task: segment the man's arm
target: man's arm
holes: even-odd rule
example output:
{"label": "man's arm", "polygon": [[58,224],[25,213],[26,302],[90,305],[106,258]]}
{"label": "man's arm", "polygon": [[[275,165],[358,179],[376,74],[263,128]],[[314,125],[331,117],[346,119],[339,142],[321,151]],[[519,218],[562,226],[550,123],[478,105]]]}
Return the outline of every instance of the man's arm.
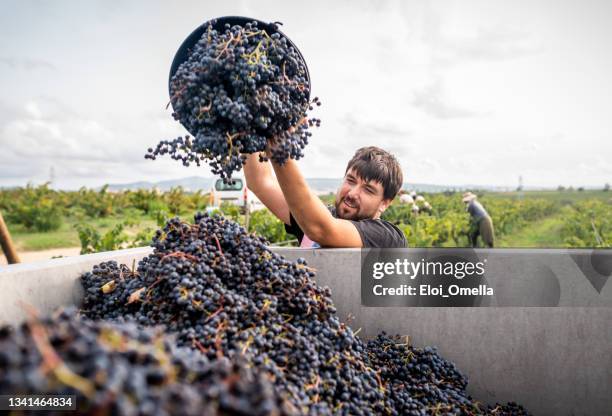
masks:
{"label": "man's arm", "polygon": [[283,165],[272,163],[277,180],[289,210],[300,227],[309,238],[324,247],[362,247],[363,244],[359,232],[353,223],[347,220],[334,218],[319,198],[309,188],[296,162],[289,158]]}
{"label": "man's arm", "polygon": [[259,162],[259,153],[248,154],[243,168],[247,186],[274,215],[286,224],[290,224],[290,213],[289,208],[278,182],[274,177],[271,169],[270,162]]}

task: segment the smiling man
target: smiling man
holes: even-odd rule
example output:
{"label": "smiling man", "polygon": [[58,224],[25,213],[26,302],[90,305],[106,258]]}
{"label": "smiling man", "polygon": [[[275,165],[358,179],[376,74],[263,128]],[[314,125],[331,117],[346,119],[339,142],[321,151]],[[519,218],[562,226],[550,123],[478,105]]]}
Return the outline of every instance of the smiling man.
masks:
{"label": "smiling man", "polygon": [[308,186],[295,160],[288,159],[283,165],[270,162],[260,163],[258,154],[248,155],[244,168],[245,177],[249,188],[274,215],[284,222],[287,232],[296,235],[301,247],[352,247],[379,248],[406,247],[406,239],[402,232],[392,224],[379,218],[390,204],[401,188],[403,181],[401,167],[393,155],[377,147],[365,147],[358,150],[348,164],[342,184],[336,194],[335,207],[326,207]]}

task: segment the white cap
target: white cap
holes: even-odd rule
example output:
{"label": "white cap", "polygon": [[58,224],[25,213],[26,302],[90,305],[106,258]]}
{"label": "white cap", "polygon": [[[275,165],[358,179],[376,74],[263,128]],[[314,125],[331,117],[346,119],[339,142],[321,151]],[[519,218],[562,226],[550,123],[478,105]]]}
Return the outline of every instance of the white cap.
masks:
{"label": "white cap", "polygon": [[400,196],[400,202],[409,204],[413,204],[414,202],[413,198],[409,195],[408,194],[404,194]]}
{"label": "white cap", "polygon": [[471,192],[467,192],[463,194],[463,199],[461,200],[465,203],[467,203],[477,198],[477,196]]}

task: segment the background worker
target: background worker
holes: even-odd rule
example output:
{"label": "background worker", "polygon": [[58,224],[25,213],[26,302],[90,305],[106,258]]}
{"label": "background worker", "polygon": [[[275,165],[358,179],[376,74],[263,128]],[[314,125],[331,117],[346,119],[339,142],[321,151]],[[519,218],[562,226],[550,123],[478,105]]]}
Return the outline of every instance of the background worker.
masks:
{"label": "background worker", "polygon": [[399,199],[401,204],[407,204],[411,205],[414,204],[414,200],[410,194],[407,191],[403,190],[398,194],[400,195]]}
{"label": "background worker", "polygon": [[484,246],[490,248],[494,247],[494,228],[491,218],[480,202],[477,201],[477,196],[470,192],[468,192],[463,195],[462,201],[466,204],[466,211],[471,215],[470,228],[468,235],[469,240],[472,247],[478,247],[478,237],[481,236]]}

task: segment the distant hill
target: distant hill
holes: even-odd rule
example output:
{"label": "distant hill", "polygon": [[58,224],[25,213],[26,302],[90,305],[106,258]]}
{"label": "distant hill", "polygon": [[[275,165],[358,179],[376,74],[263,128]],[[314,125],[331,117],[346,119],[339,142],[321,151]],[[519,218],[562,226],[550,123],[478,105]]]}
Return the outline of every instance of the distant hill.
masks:
{"label": "distant hill", "polygon": [[[185,191],[198,191],[196,190],[208,191],[213,185],[216,178],[208,177],[200,177],[195,176],[171,180],[167,180],[156,182],[137,182],[121,184],[109,184],[109,190],[114,191],[145,189],[159,188],[162,191],[167,191],[174,187],[182,186]],[[473,190],[475,189],[491,191],[508,191],[515,190],[507,187],[467,185],[456,186],[410,183],[403,183],[403,189],[410,190],[414,190],[418,192],[433,193],[448,191],[461,191],[469,189]],[[335,193],[342,182],[342,178],[307,178],[308,185],[318,194],[322,194]]]}
{"label": "distant hill", "polygon": [[181,186],[185,190],[194,192],[198,190],[208,191],[212,186],[216,178],[199,177],[193,176],[194,177],[189,177],[171,180],[167,180],[156,182],[137,182],[121,184],[109,184],[109,190],[114,191],[145,189],[159,188],[162,191],[168,191],[172,188]]}

